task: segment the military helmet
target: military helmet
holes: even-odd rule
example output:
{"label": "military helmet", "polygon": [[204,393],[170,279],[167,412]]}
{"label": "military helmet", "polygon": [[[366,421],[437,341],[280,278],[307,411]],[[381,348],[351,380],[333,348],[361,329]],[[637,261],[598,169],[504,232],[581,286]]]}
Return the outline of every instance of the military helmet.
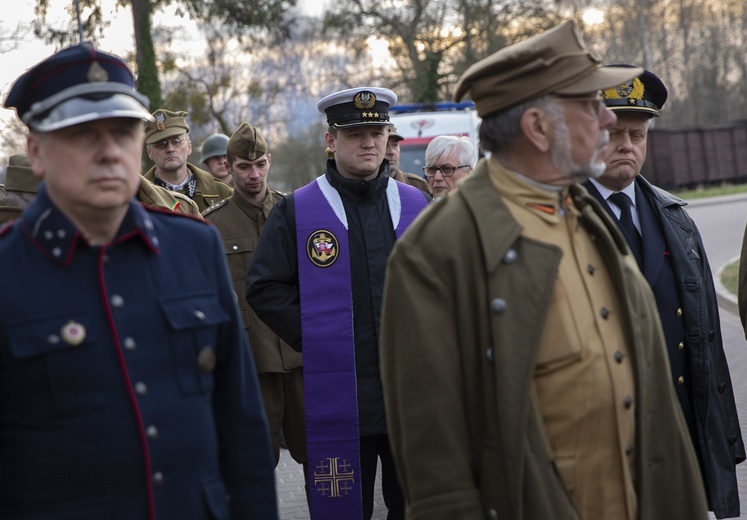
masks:
{"label": "military helmet", "polygon": [[202,145],[202,155],[201,162],[204,164],[209,158],[227,154],[226,150],[229,139],[229,137],[223,134],[212,134],[206,138]]}

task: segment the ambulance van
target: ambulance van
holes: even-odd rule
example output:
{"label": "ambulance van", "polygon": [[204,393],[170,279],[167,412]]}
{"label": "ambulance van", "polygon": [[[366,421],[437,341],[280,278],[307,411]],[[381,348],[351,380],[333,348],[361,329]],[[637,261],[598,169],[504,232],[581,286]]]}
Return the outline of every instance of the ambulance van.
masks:
{"label": "ambulance van", "polygon": [[444,135],[464,136],[470,138],[475,145],[476,152],[475,161],[483,156],[479,148],[478,130],[481,120],[476,112],[472,101],[457,103],[453,102],[417,103],[396,105],[389,109],[390,119],[404,140],[400,141],[400,170],[424,176],[423,168],[425,164],[425,151],[428,144],[435,136]]}

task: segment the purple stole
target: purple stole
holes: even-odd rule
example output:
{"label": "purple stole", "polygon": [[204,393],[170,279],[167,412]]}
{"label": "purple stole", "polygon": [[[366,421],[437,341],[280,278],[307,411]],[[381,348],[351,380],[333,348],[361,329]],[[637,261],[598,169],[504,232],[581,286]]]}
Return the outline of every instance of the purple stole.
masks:
{"label": "purple stole", "polygon": [[[362,518],[362,502],[359,435],[351,277],[346,215],[340,195],[323,176],[294,192],[302,337],[310,515],[312,520],[357,520]],[[427,203],[419,190],[390,179],[386,192],[394,229],[398,239]]]}

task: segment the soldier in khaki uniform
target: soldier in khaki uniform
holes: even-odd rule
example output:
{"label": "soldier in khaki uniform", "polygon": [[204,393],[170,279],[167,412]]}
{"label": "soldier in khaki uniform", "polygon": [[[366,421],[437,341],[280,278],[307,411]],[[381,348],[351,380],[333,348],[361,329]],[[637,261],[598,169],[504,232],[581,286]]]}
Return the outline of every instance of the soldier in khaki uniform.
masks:
{"label": "soldier in khaki uniform", "polygon": [[36,195],[40,179],[34,176],[31,170],[27,154],[26,153],[12,155],[9,159],[4,187],[5,193],[0,202],[0,224],[17,219]]}
{"label": "soldier in khaki uniform", "polygon": [[193,150],[189,134],[189,127],[186,121],[188,114],[182,111],[174,112],[160,108],[153,113],[154,121],[146,123],[146,151],[149,157],[155,164],[149,171],[144,174],[145,178],[159,186],[168,190],[182,193],[195,201],[202,212],[214,203],[230,196],[234,192],[231,186],[214,178],[211,174],[186,161]]}
{"label": "soldier in khaki uniform", "polygon": [[[5,185],[6,195],[0,201],[0,224],[18,218],[24,209],[36,195],[40,179],[33,175],[28,159],[25,153],[11,156],[6,174],[6,181]],[[158,186],[142,177],[139,189],[136,195],[137,200],[147,205],[186,214],[201,219],[200,211],[196,203],[192,200],[178,192],[172,192]]]}
{"label": "soldier in khaki uniform", "polygon": [[279,434],[282,427],[287,446],[292,457],[301,464],[306,462],[303,396],[302,354],[294,350],[259,319],[249,306],[245,298],[246,273],[256,244],[271,209],[284,195],[268,187],[267,180],[272,158],[265,140],[253,126],[244,121],[232,135],[227,145],[227,155],[228,169],[234,180],[234,192],[232,196],[215,204],[203,212],[203,216],[217,227],[221,234],[239,305],[251,344],[272,436],[276,465],[279,458]]}
{"label": "soldier in khaki uniform", "polygon": [[470,95],[481,118],[480,142],[489,153],[450,195],[435,201],[401,237],[388,260],[380,340],[383,385],[393,455],[405,496],[408,520],[494,519],[529,520],[704,520],[708,518],[705,490],[686,424],[670,381],[668,358],[655,301],[620,232],[599,203],[578,182],[604,173],[608,130],[617,117],[605,107],[599,91],[626,82],[642,72],[639,68],[601,67],[600,58],[587,49],[573,22],[566,21],[553,29],[503,49],[468,68],[456,85],[456,101]]}
{"label": "soldier in khaki uniform", "polygon": [[431,194],[431,190],[427,181],[420,176],[412,173],[405,172],[399,169],[400,149],[399,142],[405,138],[398,133],[395,126],[390,126],[387,143],[385,156],[389,162],[389,167],[390,177],[398,181],[408,184],[417,188],[426,193]]}

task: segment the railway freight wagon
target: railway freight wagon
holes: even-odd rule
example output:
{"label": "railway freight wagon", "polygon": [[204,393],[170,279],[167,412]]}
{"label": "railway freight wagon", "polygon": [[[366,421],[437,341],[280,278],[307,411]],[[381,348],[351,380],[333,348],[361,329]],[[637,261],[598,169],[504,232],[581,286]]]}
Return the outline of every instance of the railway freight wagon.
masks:
{"label": "railway freight wagon", "polygon": [[652,183],[668,190],[714,185],[725,183],[747,183],[747,120],[742,120],[716,126],[681,129],[652,129],[649,133],[647,159],[642,173]]}

